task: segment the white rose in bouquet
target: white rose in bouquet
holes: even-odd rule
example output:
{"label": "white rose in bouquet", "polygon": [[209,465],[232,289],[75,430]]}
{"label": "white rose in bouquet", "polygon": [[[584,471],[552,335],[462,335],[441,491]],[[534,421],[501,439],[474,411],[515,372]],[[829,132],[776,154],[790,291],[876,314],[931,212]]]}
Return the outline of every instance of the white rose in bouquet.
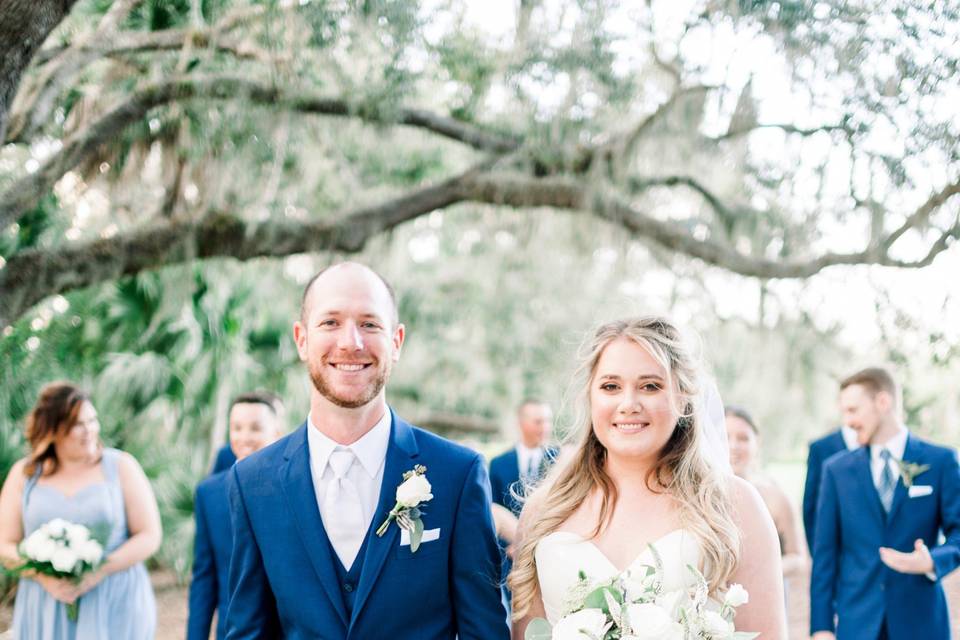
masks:
{"label": "white rose in bouquet", "polygon": [[684,627],[678,622],[664,609],[654,603],[643,603],[626,605],[626,613],[631,637],[637,640],[684,640]]}
{"label": "white rose in bouquet", "polygon": [[73,571],[78,559],[74,550],[64,546],[58,546],[50,561],[54,568],[58,571],[65,573],[70,573]]}
{"label": "white rose in bouquet", "polygon": [[552,640],[592,640],[596,638],[602,638],[608,627],[608,617],[601,609],[590,609],[584,609],[561,618],[553,628],[552,633]]}
{"label": "white rose in bouquet", "polygon": [[734,627],[733,623],[728,621],[715,611],[705,611],[702,616],[703,626],[703,631],[706,632],[711,640],[723,640],[732,637],[734,631]]}
{"label": "white rose in bouquet", "polygon": [[747,590],[740,584],[735,583],[730,586],[725,595],[724,604],[733,607],[738,607],[748,602],[749,598]]}
{"label": "white rose in bouquet", "polygon": [[81,559],[89,564],[94,565],[99,564],[103,556],[103,548],[97,540],[88,539],[77,547],[77,552],[80,558]]}
{"label": "white rose in bouquet", "polygon": [[49,537],[60,537],[64,535],[67,527],[70,523],[60,518],[55,518],[39,528],[43,529]]}
{"label": "white rose in bouquet", "polygon": [[85,526],[74,524],[68,524],[65,528],[65,533],[66,537],[69,542],[71,547],[77,546],[89,539],[89,531]]}
{"label": "white rose in bouquet", "polygon": [[34,537],[28,549],[24,549],[29,557],[40,562],[50,562],[58,548],[56,542],[42,535]]}
{"label": "white rose in bouquet", "polygon": [[676,619],[678,615],[678,609],[687,596],[686,592],[682,590],[677,590],[673,591],[665,592],[657,596],[655,603],[667,613],[672,619]]}
{"label": "white rose in bouquet", "polygon": [[414,474],[396,488],[396,502],[404,507],[411,508],[415,507],[423,502],[431,500],[433,496],[431,492],[432,488],[430,482],[422,475],[418,474]]}

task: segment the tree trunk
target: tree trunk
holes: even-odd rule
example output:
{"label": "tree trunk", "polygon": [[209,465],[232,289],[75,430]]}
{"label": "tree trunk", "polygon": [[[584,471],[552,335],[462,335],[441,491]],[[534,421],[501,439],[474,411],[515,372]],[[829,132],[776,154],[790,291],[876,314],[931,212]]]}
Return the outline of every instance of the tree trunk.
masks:
{"label": "tree trunk", "polygon": [[24,71],[37,51],[50,33],[66,16],[76,0],[0,0],[0,142],[5,140],[9,111]]}

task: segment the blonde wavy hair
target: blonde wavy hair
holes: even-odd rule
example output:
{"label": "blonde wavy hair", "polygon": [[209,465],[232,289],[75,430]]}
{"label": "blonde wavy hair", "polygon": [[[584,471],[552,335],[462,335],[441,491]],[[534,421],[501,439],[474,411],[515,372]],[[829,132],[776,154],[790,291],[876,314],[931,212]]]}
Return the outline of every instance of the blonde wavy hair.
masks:
{"label": "blonde wavy hair", "polygon": [[599,327],[593,337],[583,345],[574,384],[580,390],[577,396],[577,418],[566,440],[574,446],[574,452],[556,466],[540,487],[530,496],[528,513],[522,516],[522,535],[508,583],[513,595],[513,618],[518,621],[526,615],[539,596],[535,556],[535,549],[542,538],[558,529],[595,489],[601,492],[601,509],[594,537],[608,525],[618,498],[616,487],[605,471],[606,451],[594,433],[590,412],[589,392],[601,354],[610,343],[619,338],[631,339],[648,351],[665,370],[668,384],[681,410],[676,427],[647,478],[647,486],[656,491],[671,494],[680,507],[680,521],[699,541],[704,557],[704,572],[713,594],[725,587],[737,566],[740,553],[740,535],[734,517],[728,476],[708,461],[702,450],[702,425],[698,424],[694,400],[699,392],[699,370],[696,359],[673,323],[664,317],[648,316],[607,323]]}

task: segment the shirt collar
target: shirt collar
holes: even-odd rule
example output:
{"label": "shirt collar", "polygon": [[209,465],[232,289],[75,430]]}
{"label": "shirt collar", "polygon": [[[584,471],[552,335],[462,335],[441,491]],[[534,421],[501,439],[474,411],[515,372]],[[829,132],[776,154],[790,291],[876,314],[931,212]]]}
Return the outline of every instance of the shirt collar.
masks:
{"label": "shirt collar", "polygon": [[878,460],[883,449],[887,449],[895,460],[902,461],[904,454],[909,432],[905,426],[900,425],[899,429],[895,435],[883,445],[871,445],[870,450],[872,460]]}
{"label": "shirt collar", "polygon": [[525,446],[522,442],[518,442],[517,446],[518,454],[522,457],[529,457],[537,455],[542,451],[542,447],[530,448]]}
{"label": "shirt collar", "polygon": [[308,442],[309,454],[315,468],[321,473],[326,469],[331,454],[336,448],[347,449],[351,450],[357,458],[368,475],[372,478],[376,476],[384,462],[389,442],[392,417],[389,407],[378,422],[365,434],[358,440],[350,445],[346,446],[339,444],[321,432],[316,426],[310,414],[307,419]]}

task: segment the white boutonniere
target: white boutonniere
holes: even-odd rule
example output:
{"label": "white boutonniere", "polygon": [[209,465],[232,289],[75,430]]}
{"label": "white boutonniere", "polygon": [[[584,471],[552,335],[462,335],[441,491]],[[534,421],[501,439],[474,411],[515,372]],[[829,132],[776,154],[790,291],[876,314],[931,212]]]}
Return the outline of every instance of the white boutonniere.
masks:
{"label": "white boutonniere", "polygon": [[897,462],[904,486],[909,489],[913,484],[914,478],[919,475],[930,469],[930,465],[913,463],[902,460],[897,460]]}
{"label": "white boutonniere", "polygon": [[423,534],[424,526],[421,518],[422,512],[419,505],[432,499],[431,486],[425,475],[427,468],[422,465],[416,465],[413,469],[403,474],[403,481],[396,489],[395,505],[377,531],[377,535],[382,537],[386,532],[391,521],[396,520],[398,525],[410,533],[410,552],[416,552],[420,545]]}

